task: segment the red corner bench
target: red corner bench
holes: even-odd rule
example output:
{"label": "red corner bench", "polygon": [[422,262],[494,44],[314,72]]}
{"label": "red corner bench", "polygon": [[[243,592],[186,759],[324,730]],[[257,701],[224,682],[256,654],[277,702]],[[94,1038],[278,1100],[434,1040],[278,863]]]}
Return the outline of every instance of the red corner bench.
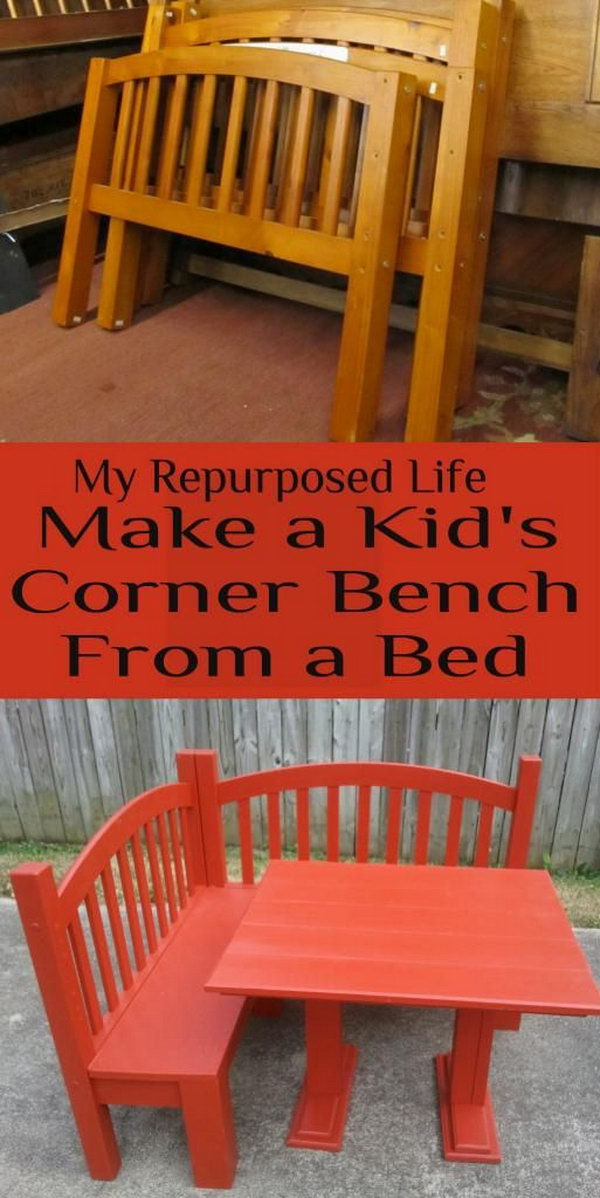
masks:
{"label": "red corner bench", "polygon": [[182,1108],[195,1184],[207,1188],[226,1188],[233,1183],[237,1154],[227,1074],[249,1004],[247,999],[206,994],[203,986],[248,904],[254,889],[242,885],[221,890],[207,885],[193,753],[179,755],[180,782],[156,788],[134,799],[108,821],[82,852],[58,888],[50,864],[26,864],[11,872],[17,902],[90,1174],[99,1181],[115,1178],[121,1162],[108,1108],[111,1103]]}
{"label": "red corner bench", "polygon": [[[313,851],[311,804],[320,792],[328,861],[340,859],[340,812],[349,786],[357,798],[353,810],[355,858],[359,863],[372,859],[371,816],[373,787],[387,796],[383,857],[391,865],[408,856],[401,849],[404,815],[416,795],[416,822],[409,842],[416,865],[428,863],[434,796],[445,796],[448,807],[444,864],[458,866],[467,804],[473,803],[476,822],[472,860],[475,866],[488,865],[495,808],[511,819],[504,864],[518,868],[526,865],[540,763],[538,758],[522,758],[516,787],[460,773],[394,763],[333,763],[287,767],[220,781],[216,753],[199,751],[178,754],[179,782],[154,789],[128,803],[95,835],[57,888],[50,865],[27,864],[11,872],[15,894],[91,1177],[107,1181],[117,1174],[120,1160],[109,1112],[110,1104],[173,1106],[183,1110],[195,1185],[210,1188],[231,1186],[235,1172],[236,1150],[227,1072],[252,999],[206,992],[204,988],[255,892],[252,803],[265,826],[270,859],[283,856],[283,800],[295,802],[292,839],[298,859],[309,860]],[[243,883],[228,882],[223,818],[232,804],[237,812]]]}

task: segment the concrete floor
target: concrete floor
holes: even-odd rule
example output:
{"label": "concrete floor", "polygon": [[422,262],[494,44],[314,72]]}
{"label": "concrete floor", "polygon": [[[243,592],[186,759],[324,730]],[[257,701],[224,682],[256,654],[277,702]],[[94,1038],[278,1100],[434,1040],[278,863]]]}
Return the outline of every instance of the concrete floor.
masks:
{"label": "concrete floor", "polygon": [[[504,1161],[501,1166],[450,1165],[441,1158],[432,1063],[433,1053],[450,1045],[451,1015],[445,1012],[356,1007],[346,1009],[346,1033],[361,1049],[343,1152],[334,1154],[286,1149],[282,1142],[304,1068],[301,1008],[291,1003],[280,1021],[251,1020],[231,1073],[241,1156],[233,1196],[249,1198],[475,1198],[597,1198],[600,1191],[600,1021],[525,1017],[520,1034],[498,1033],[491,1082]],[[2,1131],[0,1138],[0,1189],[12,1198],[90,1198],[102,1192],[109,1198],[178,1198],[196,1193],[190,1182],[185,1141],[178,1110],[120,1109],[114,1115],[124,1163],[117,1181],[97,1184],[87,1178],[14,904],[0,899],[0,947],[2,962],[0,989],[0,1036]],[[600,977],[600,930],[578,933],[593,968]]]}

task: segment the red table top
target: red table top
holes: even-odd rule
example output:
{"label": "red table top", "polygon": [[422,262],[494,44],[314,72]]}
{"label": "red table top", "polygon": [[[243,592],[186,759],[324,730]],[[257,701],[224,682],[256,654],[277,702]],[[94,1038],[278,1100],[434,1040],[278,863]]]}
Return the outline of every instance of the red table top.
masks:
{"label": "red table top", "polygon": [[573,1015],[600,1014],[600,991],[579,946],[548,874],[544,871],[374,864],[272,861],[206,988],[226,993],[263,996],[488,1009]]}

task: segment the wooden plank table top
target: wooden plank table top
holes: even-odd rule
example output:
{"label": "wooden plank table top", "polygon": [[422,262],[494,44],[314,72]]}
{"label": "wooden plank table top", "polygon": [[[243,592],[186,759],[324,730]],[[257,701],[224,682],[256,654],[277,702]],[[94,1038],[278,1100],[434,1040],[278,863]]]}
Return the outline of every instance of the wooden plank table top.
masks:
{"label": "wooden plank table top", "polygon": [[546,871],[427,866],[277,861],[270,864],[242,921],[208,981],[208,989],[228,993],[289,998],[385,1003],[568,1015],[600,1015],[600,992]]}

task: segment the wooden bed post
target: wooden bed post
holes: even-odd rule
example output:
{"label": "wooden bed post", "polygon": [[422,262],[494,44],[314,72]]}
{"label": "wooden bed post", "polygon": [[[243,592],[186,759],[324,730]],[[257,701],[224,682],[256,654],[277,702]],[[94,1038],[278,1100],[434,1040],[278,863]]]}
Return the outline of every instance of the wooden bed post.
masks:
{"label": "wooden bed post", "polygon": [[526,868],[528,860],[531,833],[537,799],[542,762],[538,756],[521,756],[519,763],[515,803],[511,821],[511,825],[505,863],[507,868]]}
{"label": "wooden bed post", "polygon": [[465,309],[464,339],[460,375],[457,391],[457,400],[459,404],[466,403],[471,398],[475,368],[478,337],[484,293],[498,171],[498,151],[505,115],[505,107],[515,10],[514,0],[493,0],[500,9],[498,34],[491,74],[493,88],[490,98],[478,199],[479,203],[478,235],[474,248],[468,304]]}
{"label": "wooden bed post", "polygon": [[455,401],[462,367],[466,325],[472,317],[470,290],[474,275],[475,249],[473,231],[477,226],[481,163],[488,125],[487,116],[499,14],[496,8],[479,0],[457,0],[451,40],[445,102],[442,120],[434,201],[431,214],[426,267],[420,303],[413,359],[405,437],[407,441],[445,441],[451,436]]}
{"label": "wooden bed post", "polygon": [[92,273],[98,238],[99,216],[89,210],[89,191],[92,184],[102,181],[107,170],[112,146],[117,96],[116,89],[106,86],[106,76],[111,60],[91,59],[76,156],[59,273],[53,308],[53,316],[56,323],[67,327],[85,321]]}
{"label": "wooden bed post", "polygon": [[219,772],[217,752],[211,750],[191,750],[177,753],[177,763],[179,780],[192,784],[202,837],[205,869],[204,880],[207,885],[224,886],[227,882],[225,849],[218,792]]}
{"label": "wooden bed post", "polygon": [[48,863],[30,863],[19,867],[10,873],[19,911],[69,1097],[91,1176],[97,1180],[111,1180],[118,1173],[121,1162],[108,1107],[96,1099],[88,1074],[88,1065],[94,1054],[94,1044],[85,1014],[79,983],[70,948],[52,868]]}
{"label": "wooden bed post", "polygon": [[370,108],[363,166],[363,180],[357,218],[330,428],[331,439],[353,441],[369,439],[374,433],[388,331],[389,313],[400,229],[408,178],[408,158],[413,129],[416,94],[415,82],[407,75],[395,74],[381,76],[381,101]]}

